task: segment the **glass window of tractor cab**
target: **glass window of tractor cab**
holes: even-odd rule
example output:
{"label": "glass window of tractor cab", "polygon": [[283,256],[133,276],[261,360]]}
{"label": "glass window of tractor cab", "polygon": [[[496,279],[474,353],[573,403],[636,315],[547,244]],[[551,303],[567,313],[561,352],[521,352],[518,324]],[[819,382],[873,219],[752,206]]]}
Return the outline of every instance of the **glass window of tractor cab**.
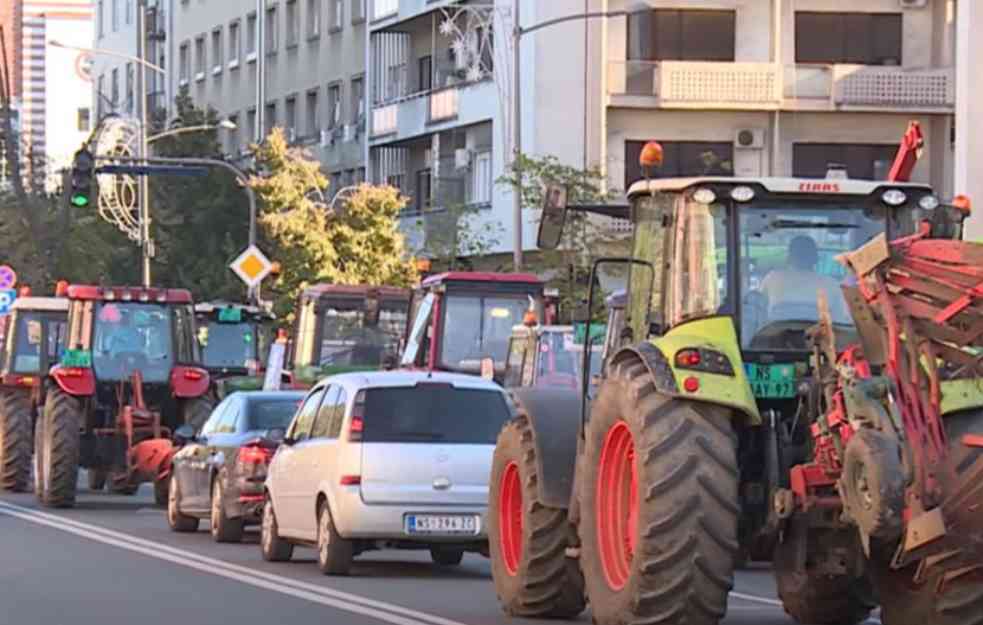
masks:
{"label": "glass window of tractor cab", "polygon": [[649,334],[649,321],[672,327],[688,320],[720,314],[731,308],[729,273],[730,255],[728,249],[730,226],[728,205],[718,202],[705,203],[696,200],[691,192],[679,193],[661,193],[637,197],[633,203],[635,228],[633,245],[635,257],[653,263],[657,273],[650,301],[646,301],[650,276],[649,270],[638,267],[631,267],[631,284],[628,314],[634,340],[642,340]]}
{"label": "glass window of tractor cab", "polygon": [[[155,304],[127,302],[97,302],[95,308],[95,320],[92,344],[92,361],[97,379],[111,381],[128,380],[138,369],[147,383],[162,383],[167,381],[175,359],[172,338],[172,319],[168,307]],[[188,345],[179,350],[179,357],[192,348]]]}

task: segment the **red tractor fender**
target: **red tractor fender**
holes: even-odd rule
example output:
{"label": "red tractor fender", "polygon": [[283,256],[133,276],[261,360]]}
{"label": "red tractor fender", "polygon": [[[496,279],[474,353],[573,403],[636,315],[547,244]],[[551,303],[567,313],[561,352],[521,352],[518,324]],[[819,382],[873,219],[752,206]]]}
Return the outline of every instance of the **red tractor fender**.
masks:
{"label": "red tractor fender", "polygon": [[184,399],[195,398],[206,394],[210,386],[210,376],[206,370],[198,367],[188,366],[177,366],[172,369],[170,377],[170,386],[175,397]]}
{"label": "red tractor fender", "polygon": [[77,396],[90,396],[95,394],[96,381],[94,373],[91,368],[74,367],[67,367],[60,365],[56,365],[51,369],[50,373],[53,378],[62,391],[70,395]]}

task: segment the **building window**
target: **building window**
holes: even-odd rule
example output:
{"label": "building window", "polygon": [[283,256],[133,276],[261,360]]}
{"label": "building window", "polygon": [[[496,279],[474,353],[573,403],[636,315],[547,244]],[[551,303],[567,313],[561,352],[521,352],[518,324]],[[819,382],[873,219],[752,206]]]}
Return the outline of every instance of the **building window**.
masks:
{"label": "building window", "polygon": [[241,48],[240,29],[240,21],[236,20],[229,24],[228,39],[229,67],[232,68],[237,67],[239,61]]}
{"label": "building window", "polygon": [[296,96],[290,96],[285,99],[285,124],[288,140],[292,141],[296,140]]}
{"label": "building window", "polygon": [[432,70],[433,66],[432,61],[432,56],[427,55],[420,58],[418,62],[419,84],[418,92],[428,92],[432,90]]}
{"label": "building window", "polygon": [[118,68],[113,68],[111,76],[111,100],[114,110],[116,109],[119,103],[119,73]]}
{"label": "building window", "polygon": [[104,0],[98,0],[97,5],[96,17],[97,25],[97,31],[98,37],[102,38],[104,35]]}
{"label": "building window", "polygon": [[[662,167],[653,172],[651,176],[657,178],[703,176],[733,176],[733,144],[721,142],[661,142],[664,152],[664,159]],[[629,189],[632,184],[644,178],[638,162],[645,141],[625,141],[625,190]]]}
{"label": "building window", "polygon": [[129,25],[133,24],[133,4],[134,0],[124,0],[125,4],[125,24]]}
{"label": "building window", "polygon": [[429,211],[432,207],[432,170],[428,168],[416,172],[416,184],[414,202],[414,207],[417,212]]}
{"label": "building window", "polygon": [[278,37],[277,34],[277,8],[275,4],[267,8],[264,30],[264,40],[265,52],[268,54],[273,54],[277,52]]}
{"label": "building window", "polygon": [[307,0],[307,34],[309,39],[317,38],[320,34],[321,24],[321,0]]}
{"label": "building window", "polygon": [[316,88],[307,92],[306,97],[306,115],[307,123],[306,128],[308,136],[315,137],[319,134],[320,130],[319,106],[319,92]]}
{"label": "building window", "polygon": [[81,132],[88,132],[91,128],[91,122],[90,107],[82,107],[77,110],[77,130]]}
{"label": "building window", "polygon": [[206,57],[205,38],[203,35],[195,38],[195,79],[199,81],[203,80],[205,76],[206,66]]}
{"label": "building window", "polygon": [[256,13],[247,14],[246,39],[247,37],[247,42],[246,51],[251,60],[255,60],[257,41],[257,34],[258,22]]}
{"label": "building window", "polygon": [[216,28],[211,32],[212,44],[212,54],[213,74],[217,74],[221,72],[223,68],[223,55],[224,49],[222,43],[222,33],[221,28]]}
{"label": "building window", "polygon": [[186,42],[181,44],[179,52],[179,79],[182,84],[186,84],[190,78],[190,47],[188,42]]}
{"label": "building window", "polygon": [[135,80],[134,67],[132,63],[127,63],[125,68],[126,74],[126,97],[125,108],[128,113],[133,113],[135,109],[134,92],[135,94]]}
{"label": "building window", "polygon": [[365,0],[351,0],[351,18],[352,24],[356,24],[365,20]]}
{"label": "building window", "polygon": [[475,155],[471,176],[471,181],[470,196],[467,201],[472,204],[490,204],[493,181],[492,162],[492,153],[488,150]]}
{"label": "building window", "polygon": [[352,114],[352,123],[360,126],[365,122],[365,102],[364,77],[353,78],[351,85],[351,92],[352,104],[351,108]]}
{"label": "building window", "polygon": [[796,63],[804,63],[882,65],[902,65],[902,15],[898,13],[851,13],[795,12]]}
{"label": "building window", "polygon": [[333,84],[328,87],[327,98],[328,113],[327,126],[328,129],[335,129],[341,125],[341,84]]}
{"label": "building window", "polygon": [[250,139],[259,139],[256,137],[257,127],[257,112],[256,108],[251,108],[247,110],[247,119],[246,130]]}
{"label": "building window", "polygon": [[112,0],[111,12],[112,28],[112,32],[118,32],[119,28],[119,0]]}
{"label": "building window", "polygon": [[849,178],[872,180],[885,179],[898,150],[898,145],[882,144],[840,144],[818,143],[794,143],[793,148],[793,175],[797,177],[810,178],[824,178],[831,164],[845,165]]}
{"label": "building window", "polygon": [[735,33],[736,11],[655,9],[643,15],[630,15],[628,19],[627,60],[652,61],[670,60],[689,61],[708,61],[731,62],[735,61]]}
{"label": "building window", "polygon": [[329,28],[332,32],[341,30],[343,26],[343,14],[344,0],[329,0]]}
{"label": "building window", "polygon": [[299,17],[297,4],[297,0],[287,0],[286,5],[286,46],[289,48],[297,45],[299,40]]}
{"label": "building window", "polygon": [[265,125],[264,134],[269,135],[276,126],[276,102],[271,102],[266,105],[265,110]]}

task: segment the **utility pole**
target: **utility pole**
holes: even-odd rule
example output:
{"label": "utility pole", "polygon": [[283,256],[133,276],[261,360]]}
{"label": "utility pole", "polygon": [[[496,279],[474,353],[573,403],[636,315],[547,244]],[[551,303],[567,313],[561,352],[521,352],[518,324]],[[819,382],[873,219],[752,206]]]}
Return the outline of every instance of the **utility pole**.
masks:
{"label": "utility pole", "polygon": [[512,137],[513,147],[513,174],[516,180],[516,184],[513,192],[513,239],[514,243],[513,262],[515,272],[521,272],[523,265],[523,249],[522,192],[522,175],[520,163],[521,157],[521,137],[522,111],[520,95],[521,91],[521,75],[520,71],[521,61],[520,44],[522,33],[520,22],[520,0],[514,0],[513,9],[513,27],[512,31],[513,45],[513,87],[512,91],[513,103]]}
{"label": "utility pole", "polygon": [[[140,151],[140,156],[145,165],[149,155],[148,128],[149,87],[147,83],[146,53],[147,33],[147,0],[139,0],[137,16],[138,32],[138,56],[142,62],[139,66],[139,79],[141,92]],[[144,288],[149,288],[151,284],[151,259],[153,255],[153,245],[150,235],[149,176],[140,176],[140,235],[142,266],[142,280]]]}

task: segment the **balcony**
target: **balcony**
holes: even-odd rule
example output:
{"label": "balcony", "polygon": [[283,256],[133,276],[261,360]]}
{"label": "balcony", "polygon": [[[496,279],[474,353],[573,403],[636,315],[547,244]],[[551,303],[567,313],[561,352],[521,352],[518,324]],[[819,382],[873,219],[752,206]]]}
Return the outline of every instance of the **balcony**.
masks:
{"label": "balcony", "polygon": [[439,131],[450,127],[468,125],[492,119],[497,111],[498,94],[492,82],[486,80],[474,83],[465,83],[410,95],[402,98],[376,104],[372,111],[371,141],[375,143],[403,140]]}
{"label": "balcony", "polygon": [[372,6],[369,16],[374,28],[381,24],[383,26],[404,21],[433,10],[438,7],[454,4],[457,0],[371,0]]}
{"label": "balcony", "polygon": [[850,65],[790,65],[783,68],[781,77],[777,65],[766,63],[751,63],[612,61],[608,65],[608,97],[610,106],[644,108],[687,109],[832,111],[839,110],[929,112],[952,112],[955,98],[954,72],[952,68],[911,70],[894,67]]}

